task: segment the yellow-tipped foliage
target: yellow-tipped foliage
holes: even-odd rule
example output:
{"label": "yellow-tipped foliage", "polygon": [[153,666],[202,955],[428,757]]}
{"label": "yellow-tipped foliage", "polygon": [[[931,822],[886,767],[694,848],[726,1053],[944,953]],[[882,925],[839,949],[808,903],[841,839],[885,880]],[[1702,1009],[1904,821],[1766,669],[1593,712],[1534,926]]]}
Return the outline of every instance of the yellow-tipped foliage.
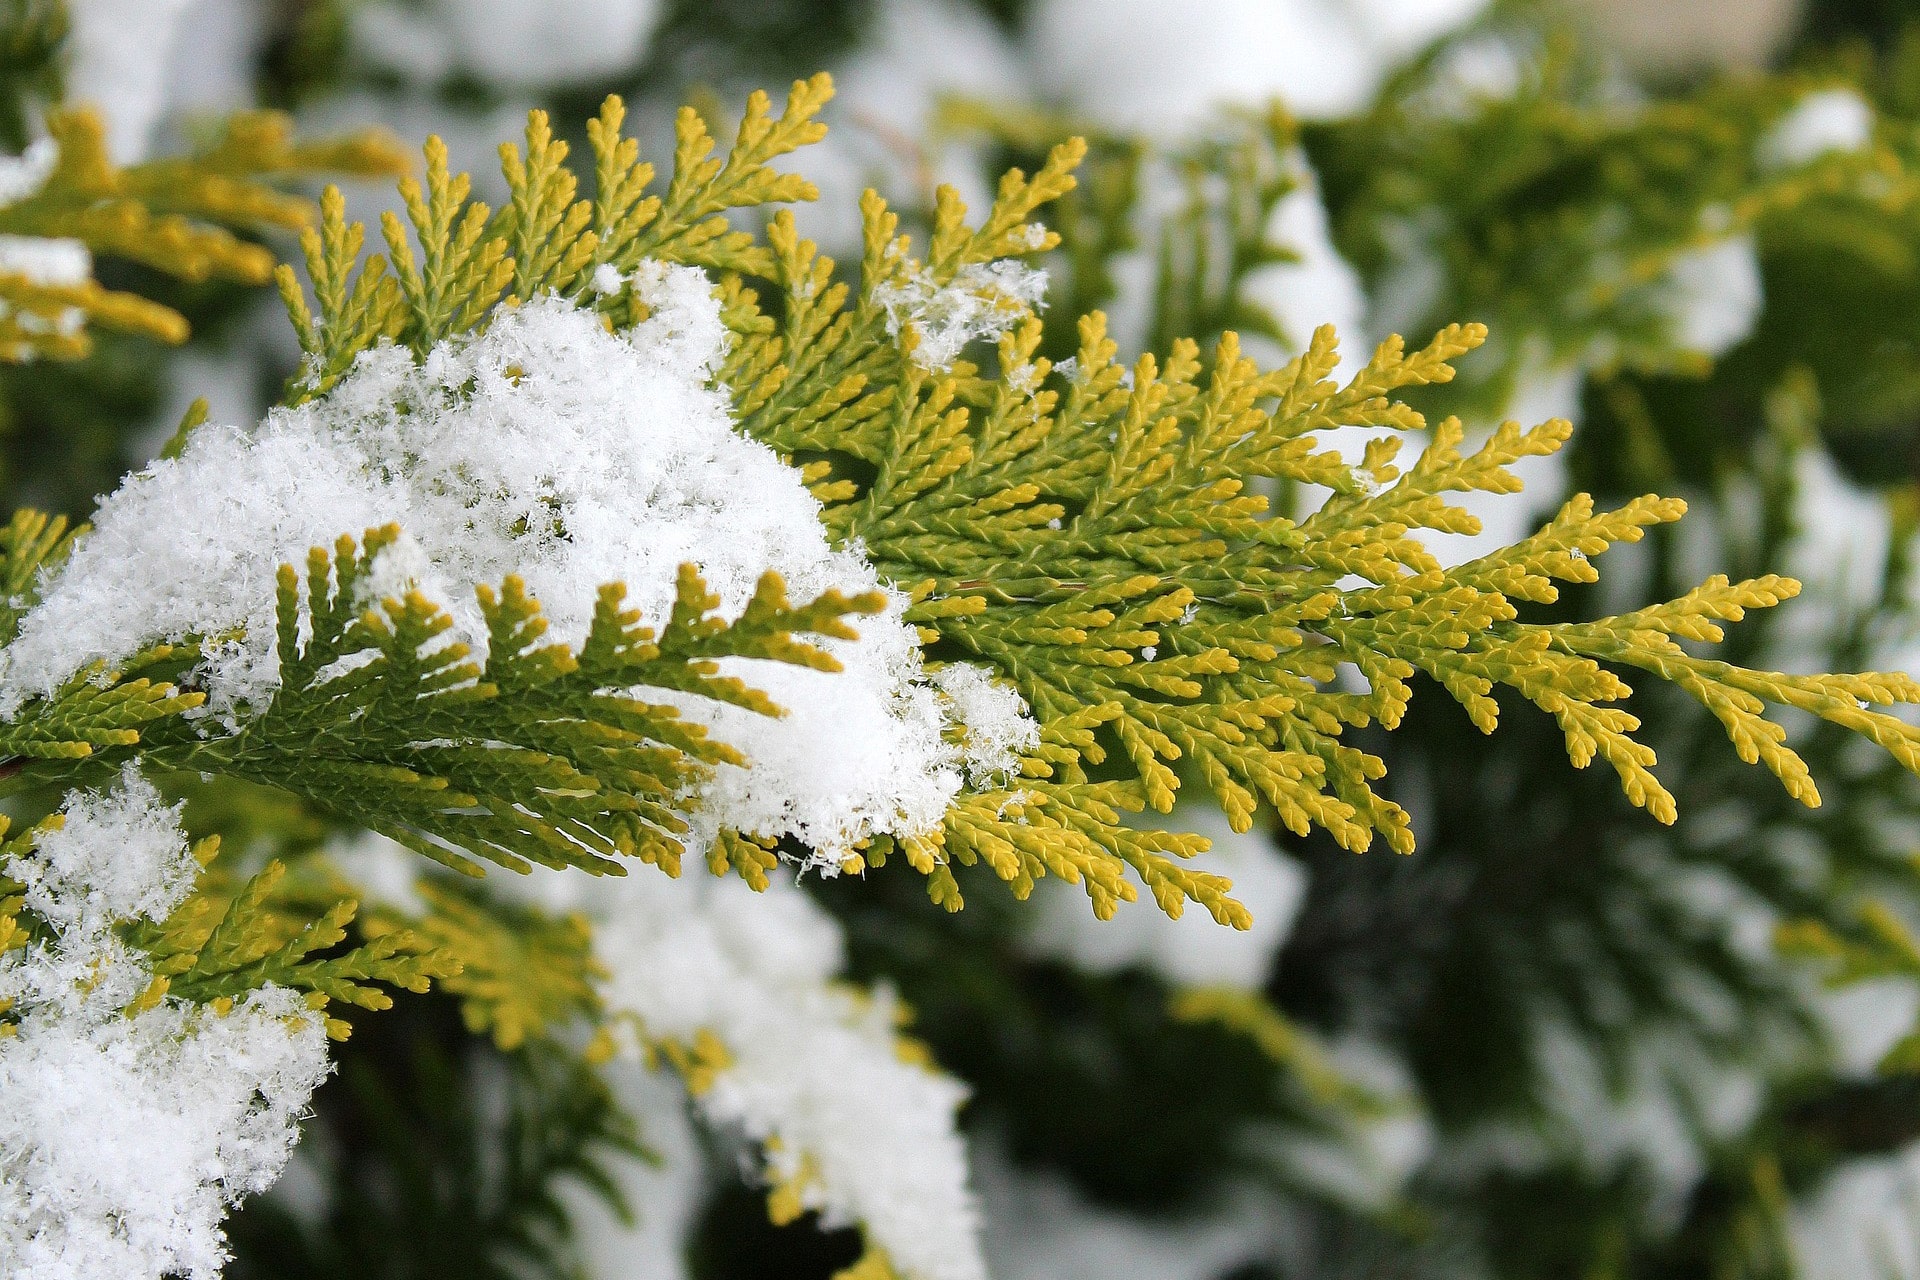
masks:
{"label": "yellow-tipped foliage", "polygon": [[[270,279],[276,259],[270,249],[248,237],[276,228],[299,229],[315,216],[310,202],[271,185],[278,180],[316,172],[386,174],[404,169],[404,157],[390,135],[372,130],[318,143],[297,142],[289,118],[276,112],[244,112],[228,119],[219,133],[189,154],[121,167],[108,158],[102,122],[83,108],[50,112],[45,123],[59,158],[38,192],[0,209],[0,234],[77,242],[90,254],[134,261],[191,282],[222,277],[256,285]],[[90,349],[88,329],[97,326],[178,344],[187,337],[187,322],[178,312],[136,294],[106,289],[91,280],[37,279],[32,273],[0,271],[0,361],[78,358]]]}

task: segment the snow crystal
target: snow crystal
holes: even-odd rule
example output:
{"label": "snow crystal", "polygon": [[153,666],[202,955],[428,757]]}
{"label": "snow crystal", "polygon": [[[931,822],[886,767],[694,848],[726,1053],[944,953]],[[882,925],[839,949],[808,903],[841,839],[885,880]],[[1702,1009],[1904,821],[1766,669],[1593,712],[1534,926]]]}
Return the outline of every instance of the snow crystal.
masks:
{"label": "snow crystal", "polygon": [[602,882],[543,870],[513,884],[553,909],[585,911],[593,921],[596,953],[610,974],[602,990],[610,1011],[635,1016],[649,1038],[691,1042],[703,1029],[719,1037],[730,1060],[695,1101],[708,1119],[768,1145],[767,1160],[777,1179],[801,1175],[801,1201],[831,1226],[858,1223],[904,1275],[919,1280],[984,1280],[977,1219],[955,1115],[967,1092],[959,1082],[901,1057],[896,1042],[897,1006],[888,991],[861,993],[836,982],[844,947],[838,924],[789,881],[776,879],[760,894],[736,879],[639,877]]}
{"label": "snow crystal", "polygon": [[1180,986],[1232,986],[1255,991],[1264,985],[1275,955],[1288,934],[1305,895],[1306,873],[1300,864],[1280,851],[1266,831],[1232,832],[1224,814],[1209,804],[1182,805],[1169,816],[1153,815],[1154,825],[1207,836],[1213,847],[1196,862],[1200,869],[1230,877],[1234,895],[1252,912],[1252,927],[1244,932],[1217,924],[1206,911],[1190,907],[1177,921],[1146,902],[1123,907],[1107,922],[1094,917],[1081,887],[1051,878],[1037,884],[1027,913],[1024,945],[1030,954],[1057,958],[1094,974],[1143,967]]}
{"label": "snow crystal", "polygon": [[292,1151],[296,1120],[327,1069],[324,1031],[298,993],[269,987],[243,997],[226,1015],[170,998],[131,1018],[122,1011],[153,979],[148,967],[112,931],[117,921],[164,915],[189,891],[197,868],[174,814],[130,767],[114,791],[77,796],[66,807],[64,828],[43,835],[39,852],[9,860],[4,873],[28,884],[27,905],[49,925],[50,936],[0,958],[0,996],[14,1001],[17,1031],[0,1046],[0,1272],[27,1280],[129,1280],[177,1275],[212,1280],[227,1256],[220,1222],[228,1206],[270,1184]]}
{"label": "snow crystal", "polygon": [[996,340],[1043,304],[1047,280],[1045,272],[1009,258],[964,266],[947,286],[937,285],[923,269],[902,282],[875,287],[873,297],[888,313],[889,331],[897,335],[905,325],[919,336],[913,355],[915,362],[929,371],[949,368],[967,343],[976,339]]}
{"label": "snow crystal", "polygon": [[615,294],[625,287],[626,280],[612,264],[604,263],[597,266],[591,276],[591,285],[596,294],[604,296]]}
{"label": "snow crystal", "polygon": [[58,161],[58,145],[51,139],[41,139],[29,145],[20,156],[0,156],[0,208],[29,198],[40,191]]}
{"label": "snow crystal", "polygon": [[968,663],[951,663],[937,668],[930,678],[952,708],[953,718],[964,734],[965,766],[969,780],[976,786],[990,786],[1016,772],[1020,754],[1033,750],[1039,743],[1039,727],[1029,715],[1026,703],[1012,687],[995,679],[983,668]]}
{"label": "snow crystal", "polygon": [[169,63],[180,21],[191,0],[73,0],[67,6],[70,27],[67,43],[66,89],[69,102],[97,106],[107,130],[108,149],[115,162],[129,165],[145,158],[164,105]]}
{"label": "snow crystal", "polygon": [[[393,347],[368,352],[330,393],[295,409],[275,408],[255,431],[209,425],[196,431],[179,459],[153,463],[100,505],[93,527],[0,658],[0,708],[8,712],[95,659],[115,660],[155,641],[239,630],[241,638],[213,646],[202,671],[214,722],[232,725],[270,698],[279,680],[273,621],[275,569],[342,535],[397,521],[405,535],[380,561],[383,591],[411,585],[450,610],[461,638],[483,654],[486,636],[472,588],[518,572],[544,607],[554,640],[582,642],[602,583],[625,581],[630,603],[658,622],[669,614],[678,565],[695,561],[729,616],[744,608],[765,568],[781,572],[796,602],[835,588],[850,594],[883,588],[858,549],[833,550],[798,471],[734,429],[725,392],[710,382],[726,341],[708,280],[694,268],[651,266],[630,283],[653,314],[627,334],[608,333],[596,314],[549,297],[500,314],[483,336],[440,344],[422,364]],[[779,719],[674,693],[657,692],[748,755],[749,766],[720,765],[694,809],[696,847],[719,827],[800,839],[836,866],[848,845],[878,832],[918,832],[936,825],[962,784],[965,753],[943,739],[949,723],[940,694],[922,676],[916,632],[900,618],[905,598],[891,591],[885,615],[856,619],[859,640],[822,642],[845,668],[838,674],[749,659],[724,664],[787,710]]]}
{"label": "snow crystal", "polygon": [[1874,120],[1873,108],[1852,88],[1835,88],[1807,94],[1772,128],[1760,143],[1759,154],[1764,164],[1780,169],[1804,164],[1832,152],[1861,151],[1871,143]]}
{"label": "snow crystal", "polygon": [[91,277],[92,261],[90,251],[82,241],[66,238],[53,238],[0,234],[0,274],[22,275],[35,284],[46,286],[67,286],[83,284]]}
{"label": "snow crystal", "polygon": [[40,835],[34,855],[12,859],[5,873],[25,886],[25,906],[54,927],[91,936],[101,933],[114,921],[141,918],[156,922],[164,919],[188,894],[200,866],[181,836],[177,810],[165,807],[156,789],[129,764],[114,791],[68,807],[61,828]]}
{"label": "snow crystal", "polygon": [[1762,307],[1763,288],[1756,246],[1750,233],[1728,236],[1675,256],[1658,291],[1656,306],[1668,320],[1671,340],[1679,349],[1718,358],[1750,334]]}

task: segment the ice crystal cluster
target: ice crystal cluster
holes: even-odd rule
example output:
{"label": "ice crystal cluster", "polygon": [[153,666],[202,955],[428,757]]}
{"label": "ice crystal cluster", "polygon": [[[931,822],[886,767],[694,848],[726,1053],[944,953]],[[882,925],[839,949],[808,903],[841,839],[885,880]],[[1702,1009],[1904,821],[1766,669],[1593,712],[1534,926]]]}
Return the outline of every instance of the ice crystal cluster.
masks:
{"label": "ice crystal cluster", "polygon": [[936,372],[950,367],[965,346],[974,341],[996,341],[1044,303],[1046,275],[1011,259],[964,266],[951,283],[938,284],[924,271],[875,290],[875,299],[888,313],[890,331],[897,336],[904,330],[913,334],[915,363]]}
{"label": "ice crystal cluster", "polygon": [[[793,467],[734,428],[725,391],[712,381],[727,338],[707,276],[694,268],[645,263],[629,282],[653,313],[631,331],[611,334],[592,311],[549,298],[503,313],[482,336],[445,341],[422,362],[391,345],[370,352],[324,397],[272,412],[259,428],[201,427],[177,459],[157,461],[101,504],[92,530],[0,657],[1,707],[47,693],[92,661],[118,661],[153,643],[207,637],[208,732],[232,726],[270,701],[279,679],[273,614],[275,570],[342,534],[397,523],[403,533],[376,563],[374,599],[418,591],[455,616],[460,639],[484,655],[488,636],[474,603],[474,588],[519,573],[563,642],[584,641],[600,586],[622,580],[643,617],[664,621],[672,607],[678,566],[695,563],[729,615],[741,612],[768,568],[800,596],[877,591],[883,586],[856,548],[831,549],[814,499]],[[916,834],[935,828],[967,776],[1006,772],[1036,733],[1005,686],[959,676],[928,680],[897,592],[887,614],[861,622],[858,639],[822,642],[844,670],[835,673],[738,658],[739,674],[785,710],[781,717],[685,697],[682,710],[746,753],[748,765],[720,765],[697,805],[695,848],[723,827],[762,837],[796,836],[834,868],[849,845],[879,833]]]}
{"label": "ice crystal cluster", "polygon": [[632,877],[613,884],[585,884],[577,874],[545,873],[529,889],[549,906],[583,911],[594,923],[596,954],[609,972],[603,992],[621,1043],[636,1051],[662,1042],[692,1047],[705,1035],[715,1037],[724,1052],[692,1073],[696,1105],[709,1122],[743,1133],[766,1151],[766,1176],[797,1210],[818,1210],[829,1226],[857,1225],[901,1274],[932,1280],[984,1280],[976,1209],[969,1189],[966,1151],[954,1123],[967,1089],[902,1046],[898,1003],[887,990],[865,991],[839,982],[843,945],[839,925],[788,880],[775,878],[758,894],[739,879]]}
{"label": "ice crystal cluster", "polygon": [[130,768],[111,790],[73,796],[63,812],[64,823],[39,833],[37,849],[11,856],[0,871],[24,887],[25,908],[44,924],[44,934],[0,954],[0,996],[12,1021],[0,1051],[0,1271],[19,1280],[212,1280],[227,1257],[221,1223],[229,1205],[273,1182],[293,1149],[297,1120],[328,1067],[320,1019],[295,992],[268,986],[221,1010],[166,997],[142,1000],[155,980],[145,961],[114,932],[122,923],[163,920],[187,896],[200,869],[177,822],[154,788]]}

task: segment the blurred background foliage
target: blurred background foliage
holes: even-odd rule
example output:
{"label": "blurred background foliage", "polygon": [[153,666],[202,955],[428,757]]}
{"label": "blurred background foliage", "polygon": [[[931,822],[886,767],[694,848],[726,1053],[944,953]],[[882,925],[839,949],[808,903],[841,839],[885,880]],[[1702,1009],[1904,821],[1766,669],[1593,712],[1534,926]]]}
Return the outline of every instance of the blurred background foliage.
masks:
{"label": "blurred background foliage", "polygon": [[[1909,0],[1653,0],[1205,3],[960,0],[203,0],[184,9],[156,148],[178,146],[215,113],[257,103],[292,110],[308,132],[379,121],[407,138],[437,130],[487,191],[492,150],[536,104],[575,129],[608,91],[625,94],[657,155],[673,102],[713,106],[823,67],[841,77],[832,138],[796,163],[823,188],[802,229],[844,257],[862,183],[923,216],[937,180],[982,203],[992,174],[1077,131],[1094,142],[1081,187],[1057,209],[1047,351],[1071,352],[1076,314],[1099,306],[1134,351],[1236,329],[1276,360],[1332,321],[1353,360],[1384,336],[1484,320],[1495,340],[1418,406],[1484,428],[1506,415],[1576,421],[1567,454],[1530,471],[1525,496],[1476,510],[1507,541],[1577,490],[1613,504],[1652,489],[1686,496],[1694,515],[1619,557],[1603,598],[1572,590],[1542,617],[1625,610],[1681,592],[1706,573],[1798,572],[1810,588],[1797,604],[1737,630],[1733,661],[1790,668],[1915,667],[1913,538],[1920,515],[1920,7]],[[1684,819],[1663,829],[1565,759],[1554,727],[1519,705],[1484,739],[1449,698],[1420,697],[1402,729],[1364,744],[1389,762],[1390,794],[1416,816],[1417,855],[1346,854],[1327,840],[1221,835],[1268,926],[1239,942],[1125,912],[1109,926],[983,891],[949,917],[902,874],[806,884],[846,928],[852,979],[893,984],[938,1063],[965,1079],[995,1274],[1020,1278],[1920,1277],[1920,1053],[1905,1047],[1920,991],[1920,782],[1826,728],[1793,726],[1829,803],[1807,812],[1726,753],[1718,726],[1683,697],[1636,697]],[[468,1036],[446,996],[413,997],[345,1044],[293,1174],[234,1219],[235,1276],[622,1276],[823,1280],[859,1255],[847,1233],[770,1223],[725,1135],[700,1135],[643,1080],[606,1080],[545,1041],[508,1053]],[[250,420],[274,399],[298,352],[260,287],[182,283],[107,261],[102,282],[163,300],[193,325],[182,349],[107,334],[83,361],[0,366],[0,491],[74,516],[160,447],[195,395],[223,419]],[[17,150],[61,84],[67,14],[55,0],[0,0],[0,142]],[[312,842],[302,814],[262,811],[261,841]],[[1229,1016],[1194,1016],[1198,991],[1228,992]],[[386,196],[361,183],[348,193],[363,217]]]}

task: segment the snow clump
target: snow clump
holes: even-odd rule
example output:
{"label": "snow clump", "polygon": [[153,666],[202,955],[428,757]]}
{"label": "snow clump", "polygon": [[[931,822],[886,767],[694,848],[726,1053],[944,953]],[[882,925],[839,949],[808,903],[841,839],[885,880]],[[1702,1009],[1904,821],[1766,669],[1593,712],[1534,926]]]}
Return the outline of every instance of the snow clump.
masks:
{"label": "snow clump", "polygon": [[[601,990],[615,1025],[636,1023],[646,1041],[692,1044],[701,1032],[712,1033],[727,1050],[726,1061],[694,1099],[708,1122],[734,1128],[764,1147],[771,1179],[797,1188],[803,1208],[819,1211],[827,1228],[859,1224],[901,1275],[917,1280],[985,1280],[977,1207],[968,1183],[967,1151],[954,1122],[966,1086],[901,1052],[898,1003],[887,989],[863,993],[840,982],[844,945],[838,923],[789,880],[775,877],[761,893],[735,878],[638,876],[602,881],[543,869],[511,883],[551,910],[584,912],[593,922],[596,955],[609,974]],[[645,1056],[642,1042],[629,1039],[629,1057]]]}
{"label": "snow clump", "polygon": [[1764,163],[1773,168],[1788,168],[1808,163],[1828,153],[1861,151],[1871,144],[1875,113],[1869,103],[1854,89],[1841,87],[1806,94],[1763,138],[1758,151]]}
{"label": "snow clump", "polygon": [[875,287],[873,297],[887,312],[890,333],[898,336],[905,326],[918,337],[912,359],[923,368],[934,372],[951,366],[967,343],[977,339],[995,341],[1043,304],[1047,274],[1011,258],[963,266],[948,285],[938,285],[924,268],[901,281]]}
{"label": "snow clump", "polygon": [[199,869],[174,812],[130,765],[113,790],[71,798],[60,829],[43,832],[36,851],[0,863],[0,873],[25,885],[25,906],[47,926],[47,935],[0,957],[0,1000],[10,1001],[15,1031],[0,1044],[0,1273],[21,1280],[212,1280],[228,1256],[220,1224],[228,1207],[273,1182],[293,1151],[297,1119],[328,1069],[322,1021],[296,992],[270,986],[246,995],[224,1015],[171,997],[129,1018],[124,1011],[153,981],[151,969],[113,930],[124,921],[162,919],[187,896]]}
{"label": "snow clump", "polygon": [[[695,562],[729,617],[742,611],[765,569],[780,572],[795,602],[829,591],[886,593],[885,613],[853,620],[859,639],[820,642],[844,667],[837,674],[749,659],[722,664],[787,710],[781,719],[664,691],[656,694],[747,755],[747,766],[720,765],[689,813],[695,849],[721,828],[803,841],[831,868],[867,836],[927,832],[942,819],[968,771],[1007,772],[1032,725],[1007,691],[987,724],[953,725],[954,698],[926,678],[904,596],[883,584],[857,547],[833,549],[797,469],[735,428],[726,391],[714,381],[728,339],[709,278],[694,268],[650,263],[625,282],[651,309],[650,317],[625,333],[610,333],[595,312],[549,297],[498,313],[484,334],[441,342],[422,362],[389,345],[362,354],[350,374],[322,398],[270,412],[259,428],[200,427],[177,459],[157,461],[103,502],[87,535],[0,656],[0,714],[10,715],[94,660],[115,662],[157,641],[236,634],[211,646],[200,673],[209,731],[236,726],[269,702],[280,681],[274,633],[275,570],[340,537],[395,522],[404,533],[374,566],[380,595],[416,588],[453,615],[456,636],[483,656],[487,637],[473,589],[519,573],[545,610],[553,640],[583,642],[601,584],[624,581],[630,603],[657,625],[669,615],[679,565]],[[1017,264],[992,264],[978,286],[1029,295],[1035,287]],[[998,322],[948,311],[930,323],[935,337]]]}

